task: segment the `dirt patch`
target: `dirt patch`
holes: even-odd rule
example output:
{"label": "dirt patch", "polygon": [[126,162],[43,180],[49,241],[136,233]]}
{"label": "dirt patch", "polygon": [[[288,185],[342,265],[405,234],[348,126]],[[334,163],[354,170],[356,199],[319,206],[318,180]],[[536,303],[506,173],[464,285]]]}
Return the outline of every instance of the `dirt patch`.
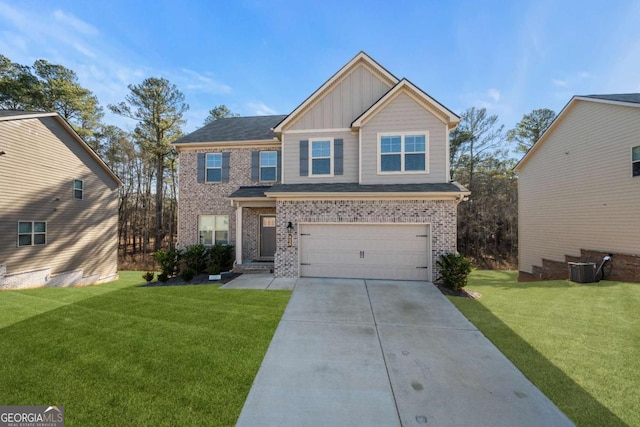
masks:
{"label": "dirt patch", "polygon": [[436,286],[444,295],[449,296],[453,296],[466,298],[477,299],[481,298],[482,295],[480,293],[469,290],[466,290],[463,288],[457,291],[451,289],[437,283]]}
{"label": "dirt patch", "polygon": [[185,282],[181,277],[175,277],[168,280],[167,282],[153,281],[140,286],[143,287],[168,286],[200,285],[212,285],[225,284],[228,282],[241,275],[241,273],[236,273],[230,272],[228,273],[221,273],[221,280],[215,280],[211,281],[208,274],[201,274],[193,277],[191,281]]}

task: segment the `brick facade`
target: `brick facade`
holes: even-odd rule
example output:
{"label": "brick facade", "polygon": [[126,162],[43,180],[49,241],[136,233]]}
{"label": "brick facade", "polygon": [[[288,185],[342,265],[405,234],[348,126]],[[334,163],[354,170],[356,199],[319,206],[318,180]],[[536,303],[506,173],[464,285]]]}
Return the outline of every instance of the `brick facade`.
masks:
{"label": "brick facade", "polygon": [[[275,268],[275,277],[298,277],[298,226],[299,222],[336,223],[431,223],[433,280],[437,279],[439,272],[436,262],[440,255],[456,251],[456,243],[457,205],[455,201],[437,200],[327,200],[323,201],[277,201],[276,207],[277,217]],[[291,247],[288,246],[288,238],[287,225],[291,221],[294,227]]]}
{"label": "brick facade", "polygon": [[242,248],[243,256],[243,260],[254,260],[260,257],[259,251],[260,217],[262,215],[275,215],[276,211],[275,207],[273,208],[243,208],[243,243]]}
{"label": "brick facade", "polygon": [[[251,181],[251,152],[257,150],[266,151],[280,149],[278,144],[271,146],[267,146],[240,148],[222,148],[182,149],[180,153],[178,213],[178,247],[184,247],[198,242],[198,215],[229,215],[229,243],[235,245],[236,229],[236,210],[227,197],[241,186],[269,185]],[[229,182],[221,183],[197,183],[197,153],[218,153],[220,152],[230,152]],[[243,217],[252,219],[251,208],[246,208]],[[251,259],[254,255],[243,248],[243,256],[250,255],[247,259]],[[257,243],[243,240],[243,246],[248,243],[255,247]]]}

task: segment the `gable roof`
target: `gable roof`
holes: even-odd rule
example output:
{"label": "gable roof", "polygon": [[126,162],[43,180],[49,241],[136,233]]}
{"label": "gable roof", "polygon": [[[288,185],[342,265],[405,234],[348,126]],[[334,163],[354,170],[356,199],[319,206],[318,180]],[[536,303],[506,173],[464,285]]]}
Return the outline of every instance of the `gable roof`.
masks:
{"label": "gable roof", "polygon": [[640,93],[630,93],[626,94],[617,94],[595,95],[587,95],[583,98],[590,98],[604,100],[620,102],[631,103],[636,103],[640,104]]}
{"label": "gable roof", "polygon": [[268,116],[259,116],[237,117],[224,118],[218,119],[191,133],[173,142],[173,144],[178,145],[193,143],[218,142],[243,141],[250,141],[273,140],[274,136],[272,129],[275,125],[284,119],[287,115],[270,115]]}
{"label": "gable roof", "polygon": [[517,173],[522,167],[545,141],[548,137],[569,112],[577,102],[593,102],[614,105],[640,108],[640,93],[629,93],[627,94],[613,94],[573,96],[540,137],[537,142],[533,145],[516,165],[513,170]]}
{"label": "gable roof", "polygon": [[0,121],[8,121],[30,119],[49,117],[53,117],[72,137],[107,173],[120,187],[123,183],[119,178],[91,147],[84,141],[64,118],[57,113],[53,112],[36,112],[16,110],[0,110]]}
{"label": "gable roof", "polygon": [[406,93],[412,98],[426,109],[446,123],[449,129],[455,128],[460,121],[460,117],[444,106],[405,78],[404,78],[391,89],[367,110],[352,122],[352,128],[359,128],[381,111],[394,99],[401,93]]}
{"label": "gable roof", "polygon": [[279,123],[275,126],[273,130],[276,135],[280,135],[287,125],[292,123],[301,115],[322,99],[325,94],[351,73],[358,65],[363,64],[373,71],[379,77],[388,83],[392,86],[398,83],[399,79],[392,74],[363,51],[361,51],[338,71],[334,75],[315,91]]}

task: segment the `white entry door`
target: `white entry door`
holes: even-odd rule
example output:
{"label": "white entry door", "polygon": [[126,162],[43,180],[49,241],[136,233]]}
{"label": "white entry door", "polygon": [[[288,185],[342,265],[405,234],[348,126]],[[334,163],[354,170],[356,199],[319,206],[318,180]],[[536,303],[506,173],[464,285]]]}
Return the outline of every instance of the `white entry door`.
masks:
{"label": "white entry door", "polygon": [[323,277],[410,280],[431,281],[431,249],[430,228],[429,224],[301,224],[300,229],[300,277]]}

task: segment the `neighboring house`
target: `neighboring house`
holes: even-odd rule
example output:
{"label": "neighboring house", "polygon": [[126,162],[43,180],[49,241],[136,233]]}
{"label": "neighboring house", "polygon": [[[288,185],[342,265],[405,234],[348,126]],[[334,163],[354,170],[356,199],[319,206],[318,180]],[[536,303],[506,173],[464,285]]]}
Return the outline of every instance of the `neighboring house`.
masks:
{"label": "neighboring house", "polygon": [[546,131],[515,168],[519,176],[519,280],[564,279],[569,277],[567,262],[580,261],[600,263],[604,255],[612,254],[611,280],[640,281],[640,165],[640,94],[574,96]]}
{"label": "neighboring house", "polygon": [[397,78],[361,51],[292,112],[285,116],[243,117],[220,119],[175,142],[179,155],[178,245],[183,246],[199,242],[209,245],[218,242],[235,244],[237,265],[261,259],[273,262],[276,277],[341,277],[422,280],[435,280],[438,276],[436,261],[441,254],[456,251],[457,204],[470,192],[449,179],[449,131],[457,125],[459,117],[407,80]]}
{"label": "neighboring house", "polygon": [[58,114],[0,110],[0,260],[0,287],[5,289],[42,286],[69,286],[99,283],[117,278],[118,220],[118,188],[121,182],[96,154]]}

